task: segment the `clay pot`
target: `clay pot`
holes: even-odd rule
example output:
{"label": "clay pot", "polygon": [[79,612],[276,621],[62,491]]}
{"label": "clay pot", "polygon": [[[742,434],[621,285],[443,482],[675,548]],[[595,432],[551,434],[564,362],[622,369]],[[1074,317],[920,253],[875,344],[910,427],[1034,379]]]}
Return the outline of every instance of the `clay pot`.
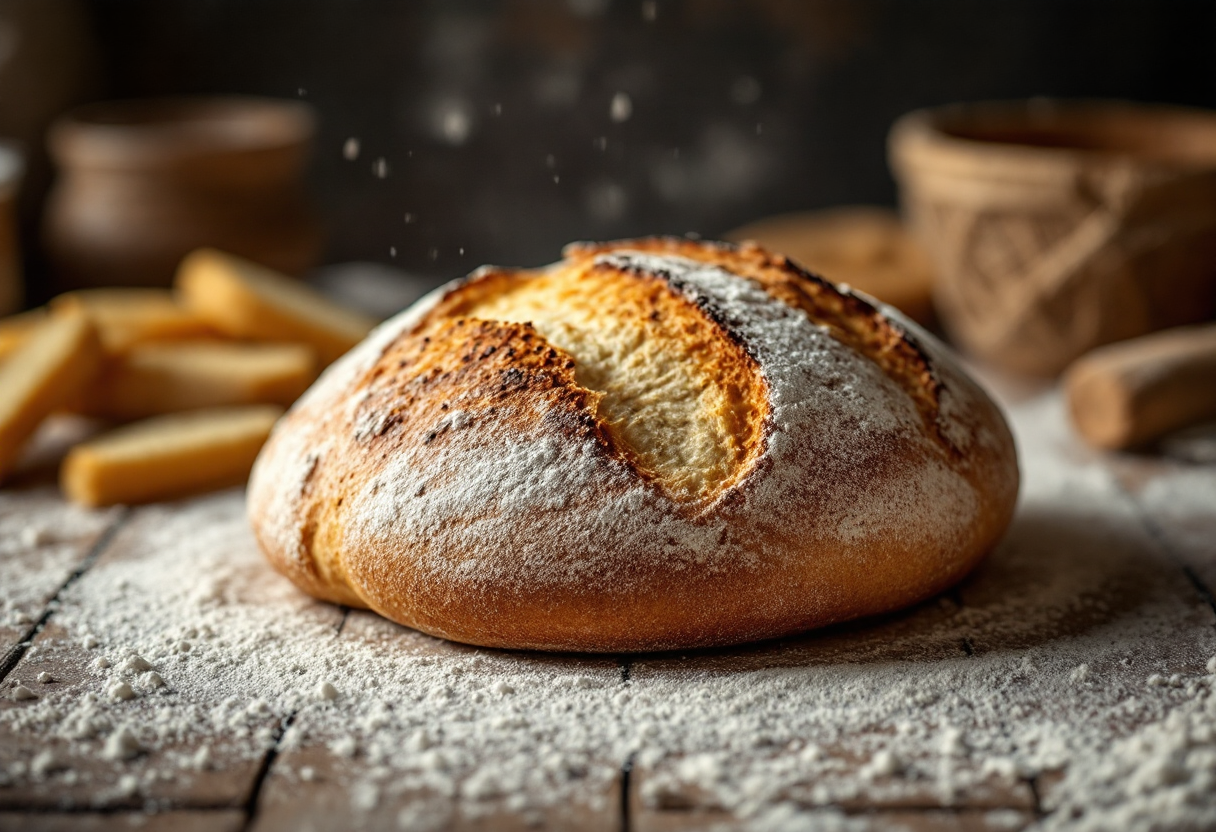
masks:
{"label": "clay pot", "polygon": [[966,104],[914,112],[898,120],[890,135],[890,156],[906,216],[938,267],[935,300],[945,328],[962,347],[998,366],[1023,373],[1053,375],[1093,347],[1175,325],[1205,320],[1216,314],[1216,113],[1118,102],[1031,102]]}
{"label": "clay pot", "polygon": [[43,232],[47,253],[63,287],[109,285],[167,285],[183,255],[204,244],[232,252],[290,274],[298,274],[315,264],[321,249],[320,227],[306,198],[301,182],[314,128],[312,109],[300,102],[235,97],[153,99],[95,103],[77,108],[58,120],[50,129],[49,148],[61,171],[47,204]]}
{"label": "clay pot", "polygon": [[21,307],[23,299],[23,291],[18,242],[16,210],[17,193],[23,166],[21,156],[14,147],[0,142],[0,316],[13,313]]}

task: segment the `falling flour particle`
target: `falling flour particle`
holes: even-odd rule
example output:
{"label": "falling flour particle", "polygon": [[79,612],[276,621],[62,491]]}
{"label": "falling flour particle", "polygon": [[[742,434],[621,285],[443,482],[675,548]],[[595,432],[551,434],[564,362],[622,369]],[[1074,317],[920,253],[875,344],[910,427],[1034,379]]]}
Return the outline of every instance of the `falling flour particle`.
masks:
{"label": "falling flour particle", "polygon": [[1206,669],[1209,675],[1216,675],[1216,656],[1212,656],[1214,657],[1209,658],[1206,664]]}
{"label": "falling flour particle", "polygon": [[315,691],[316,698],[325,701],[335,701],[339,696],[339,692],[330,682],[321,682],[317,687]]}
{"label": "falling flour particle", "polygon": [[610,106],[610,117],[613,122],[617,123],[621,123],[630,119],[633,111],[632,101],[629,95],[623,92],[618,92],[613,96]]}
{"label": "falling flour particle", "polygon": [[139,754],[142,748],[138,740],[130,728],[124,725],[120,727],[108,736],[103,747],[102,755],[107,759],[114,760],[128,760]]}
{"label": "falling flour particle", "polygon": [[14,701],[27,701],[37,698],[36,694],[26,686],[18,684],[12,689],[10,696]]}
{"label": "falling flour particle", "polygon": [[315,770],[310,766],[303,766],[299,772],[300,779],[306,782],[309,782],[313,780],[315,776]]}
{"label": "falling flour particle", "polygon": [[380,157],[375,160],[372,168],[373,174],[379,179],[384,179],[388,177],[389,173],[389,166],[387,161],[384,157]]}
{"label": "falling flour particle", "polygon": [[361,149],[361,144],[358,138],[351,137],[346,140],[343,146],[343,157],[348,161],[354,161],[358,159]]}
{"label": "falling flour particle", "polygon": [[108,696],[115,701],[126,701],[135,698],[136,694],[132,686],[123,680],[112,685],[107,691]]}

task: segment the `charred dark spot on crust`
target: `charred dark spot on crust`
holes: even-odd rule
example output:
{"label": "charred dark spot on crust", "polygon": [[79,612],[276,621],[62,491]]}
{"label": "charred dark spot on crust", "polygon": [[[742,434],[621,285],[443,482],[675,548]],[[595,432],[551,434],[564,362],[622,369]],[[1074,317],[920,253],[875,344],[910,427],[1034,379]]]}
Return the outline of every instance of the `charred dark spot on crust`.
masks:
{"label": "charred dark spot on crust", "polygon": [[529,325],[465,318],[438,319],[427,327],[425,339],[434,349],[422,349],[422,333],[405,334],[387,348],[376,366],[364,378],[377,380],[368,386],[369,394],[354,416],[355,424],[370,422],[379,426],[376,411],[392,408],[398,428],[388,448],[398,448],[402,442],[415,442],[424,447],[440,441],[453,429],[449,424],[436,425],[440,412],[448,412],[458,406],[469,412],[509,419],[517,418],[514,402],[542,398],[554,405],[543,411],[561,420],[563,435],[599,433],[591,393],[575,384],[573,358],[552,346]]}

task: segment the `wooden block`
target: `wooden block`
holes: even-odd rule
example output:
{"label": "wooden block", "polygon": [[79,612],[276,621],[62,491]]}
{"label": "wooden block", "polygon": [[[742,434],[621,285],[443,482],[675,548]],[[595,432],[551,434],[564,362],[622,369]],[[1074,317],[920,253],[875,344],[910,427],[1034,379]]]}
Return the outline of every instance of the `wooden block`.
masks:
{"label": "wooden block", "polygon": [[90,318],[96,327],[107,353],[120,354],[139,344],[215,336],[216,332],[202,317],[178,303],[170,290],[151,288],[100,288],[74,291],[58,296],[50,302],[52,312],[78,312]]}
{"label": "wooden block", "polygon": [[1180,327],[1100,347],[1082,356],[1068,368],[1063,381],[1073,422],[1080,435],[1097,447],[1113,449],[1141,446],[1175,429],[1216,418],[1216,323],[1201,326]]}
{"label": "wooden block", "polygon": [[376,322],[363,315],[340,307],[298,281],[241,258],[212,249],[199,249],[186,257],[178,269],[176,287],[183,302],[221,331],[233,337],[264,341],[300,342],[313,345],[324,364],[330,363],[365,337]]}
{"label": "wooden block", "polygon": [[64,493],[73,501],[92,506],[149,502],[240,484],[246,480],[259,451],[283,410],[275,405],[209,409],[149,419],[116,430],[72,448],[63,465],[61,482]]}
{"label": "wooden block", "polygon": [[0,318],[0,362],[12,354],[45,319],[48,311],[44,308],[39,308],[30,311]]}
{"label": "wooden block", "polygon": [[0,829],[27,832],[149,832],[238,832],[244,827],[245,813],[239,810],[189,811],[166,811],[99,813],[78,812],[68,813],[34,813],[0,812]]}
{"label": "wooden block", "polygon": [[102,353],[95,329],[87,318],[77,313],[51,317],[39,325],[25,341],[0,367],[0,469],[0,481],[6,476],[26,442],[45,418],[87,387],[97,373]]}
{"label": "wooden block", "polygon": [[274,404],[287,407],[307,389],[318,374],[316,354],[310,347],[300,344],[240,344],[195,341],[170,344],[149,344],[132,348],[124,355],[112,361],[76,407],[79,412],[93,416],[121,420],[130,420],[202,408],[249,404]]}

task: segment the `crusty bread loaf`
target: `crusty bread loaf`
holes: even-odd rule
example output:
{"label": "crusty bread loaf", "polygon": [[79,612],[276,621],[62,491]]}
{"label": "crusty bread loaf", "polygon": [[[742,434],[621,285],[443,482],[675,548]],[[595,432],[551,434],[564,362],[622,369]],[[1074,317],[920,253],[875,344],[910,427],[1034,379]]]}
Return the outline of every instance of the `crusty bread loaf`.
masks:
{"label": "crusty bread loaf", "polygon": [[459,641],[498,647],[588,651],[661,650],[756,640],[901,607],[944,589],[965,574],[1002,534],[1012,515],[1019,479],[1012,438],[998,410],[934,339],[895,311],[808,274],[784,258],[755,247],[658,238],[568,247],[564,261],[541,271],[482,270],[437,291],[379,329],[327,372],[280,422],[256,463],[248,492],[250,518],[259,543],[274,566],[315,597],[373,609],[402,624]]}

